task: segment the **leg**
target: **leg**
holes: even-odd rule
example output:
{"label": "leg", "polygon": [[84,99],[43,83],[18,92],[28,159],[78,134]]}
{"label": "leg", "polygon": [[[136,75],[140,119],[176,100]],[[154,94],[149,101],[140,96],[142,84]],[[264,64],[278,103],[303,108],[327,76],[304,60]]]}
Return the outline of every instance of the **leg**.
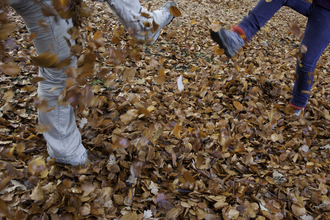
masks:
{"label": "leg", "polygon": [[[138,0],[105,0],[117,18],[121,23],[134,38],[145,41],[149,44],[153,44],[157,39],[159,37],[160,31],[163,27],[169,24],[173,20],[173,16],[170,14],[169,7],[177,5],[172,1],[170,1],[165,4],[158,10],[152,12],[148,12],[145,8],[143,8]],[[153,25],[153,21],[160,26],[155,30],[152,29]],[[141,15],[141,12],[149,14],[150,18]]]}
{"label": "leg", "polygon": [[238,26],[244,30],[247,40],[251,39],[261,27],[263,27],[268,20],[273,17],[273,16],[282,6],[286,6],[291,8],[301,14],[308,17],[310,13],[311,4],[304,0],[273,0],[267,3],[266,0],[260,0],[256,6],[249,12],[248,16],[244,18]]}
{"label": "leg", "polygon": [[[52,111],[45,113],[38,113],[38,119],[40,124],[52,124],[51,130],[43,134],[47,142],[47,149],[50,156],[54,158],[57,162],[75,165],[85,163],[87,156],[86,151],[81,142],[81,135],[76,125],[74,112],[72,106],[62,106],[58,105],[57,100],[61,92],[65,86],[66,76],[63,69],[59,70],[56,68],[43,68],[39,67],[39,76],[44,77],[45,81],[39,82],[38,96],[43,97],[48,101],[48,107],[56,106]],[[72,27],[72,21],[60,19],[56,23],[53,17],[45,17],[42,12],[40,5],[31,0],[11,0],[10,3],[17,13],[22,16],[30,33],[37,33],[37,36],[33,40],[37,53],[41,54],[47,51],[51,51],[53,53],[57,53],[61,61],[70,56],[70,48],[68,47],[64,37],[70,39],[70,35],[66,32]],[[36,23],[40,20],[44,20],[49,27],[47,31],[42,28]],[[76,59],[72,58],[70,66],[77,66]],[[45,0],[44,3],[48,4],[52,4],[52,0]],[[55,91],[49,92],[53,87],[59,87]],[[74,46],[74,40],[70,43]]]}
{"label": "leg", "polygon": [[218,33],[211,30],[211,37],[215,42],[219,44],[221,48],[224,48],[226,55],[231,58],[237,53],[244,44],[247,41],[253,37],[256,33],[282,6],[287,6],[302,14],[306,16],[310,15],[311,8],[311,4],[303,0],[273,0],[267,3],[266,0],[260,0],[254,9],[250,12],[248,16],[244,18],[238,26],[234,26],[232,31],[228,31],[222,28]]}
{"label": "leg", "polygon": [[313,73],[317,62],[319,58],[325,49],[328,45],[330,41],[329,37],[330,31],[330,11],[320,6],[313,2],[310,16],[309,16],[303,39],[301,44],[307,46],[307,52],[303,56],[301,60],[301,66],[297,62],[296,71],[297,75],[298,73],[298,78],[295,82],[292,94],[293,98],[289,101],[292,107],[297,110],[304,108],[310,95],[305,93],[310,91],[313,83],[313,76],[310,74]]}

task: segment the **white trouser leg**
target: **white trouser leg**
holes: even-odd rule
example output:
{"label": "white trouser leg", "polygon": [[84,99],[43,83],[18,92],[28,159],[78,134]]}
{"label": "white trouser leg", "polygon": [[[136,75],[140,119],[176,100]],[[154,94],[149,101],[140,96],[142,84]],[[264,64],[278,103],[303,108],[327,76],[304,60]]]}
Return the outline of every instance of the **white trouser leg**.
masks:
{"label": "white trouser leg", "polygon": [[[73,159],[79,157],[84,154],[86,150],[81,143],[81,135],[76,125],[75,117],[73,109],[71,106],[60,106],[57,102],[59,95],[65,86],[66,76],[64,73],[64,69],[59,70],[56,68],[43,68],[39,67],[39,76],[44,77],[45,81],[39,82],[38,96],[43,97],[48,101],[48,108],[56,106],[52,111],[45,113],[38,113],[39,124],[52,124],[52,128],[43,134],[47,142],[47,149],[50,156],[56,159],[57,162],[64,163],[69,163]],[[33,41],[37,52],[39,55],[47,51],[54,53],[57,53],[61,61],[69,57],[70,55],[70,49],[65,41],[64,36],[70,39],[70,35],[66,32],[73,26],[71,21],[65,20],[59,18],[57,22],[54,21],[54,17],[45,17],[42,12],[39,4],[37,4],[32,0],[10,0],[9,3],[24,20],[30,33],[37,33],[37,34]],[[49,27],[47,31],[40,27],[37,23],[40,20],[45,21]],[[73,58],[70,66],[76,66],[77,62],[76,58]],[[52,4],[52,0],[46,0],[42,2],[50,5]],[[48,91],[55,87],[59,88],[50,92]],[[74,46],[74,40],[70,43]]]}
{"label": "white trouser leg", "polygon": [[[133,37],[139,40],[146,40],[149,44],[153,44],[157,39],[159,35],[160,30],[171,22],[173,18],[169,11],[169,6],[175,6],[176,4],[172,1],[167,3],[159,10],[148,12],[147,9],[143,8],[138,0],[106,0],[109,6],[117,18],[121,23]],[[158,31],[151,32],[153,21],[159,25]],[[151,18],[148,18],[141,15],[141,11],[142,12],[149,14]],[[148,22],[151,26],[144,26]]]}

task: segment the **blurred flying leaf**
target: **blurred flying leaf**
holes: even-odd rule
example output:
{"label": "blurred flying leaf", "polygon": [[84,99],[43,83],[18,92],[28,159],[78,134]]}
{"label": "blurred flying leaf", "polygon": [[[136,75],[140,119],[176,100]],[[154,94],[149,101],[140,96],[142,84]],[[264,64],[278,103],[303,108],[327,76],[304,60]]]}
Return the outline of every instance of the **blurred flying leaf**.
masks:
{"label": "blurred flying leaf", "polygon": [[59,64],[60,60],[57,54],[50,53],[49,51],[46,52],[40,55],[35,57],[31,57],[32,60],[35,65],[43,67],[55,67]]}
{"label": "blurred flying leaf", "polygon": [[41,134],[47,132],[51,129],[53,125],[51,124],[38,124],[37,126],[36,124],[36,129],[37,133]]}
{"label": "blurred flying leaf", "polygon": [[307,52],[307,48],[303,43],[301,46],[301,53],[305,54]]}
{"label": "blurred flying leaf", "polygon": [[145,28],[149,28],[153,26],[152,25],[149,21],[144,21],[143,24]]}
{"label": "blurred flying leaf", "polygon": [[298,25],[296,23],[292,23],[294,24],[291,24],[291,31],[298,39],[302,39],[303,35],[303,34],[300,29]]}
{"label": "blurred flying leaf", "polygon": [[35,97],[34,104],[38,109],[41,113],[43,113],[47,112],[48,107],[48,103],[46,99],[41,97],[37,97],[36,99]]}
{"label": "blurred flying leaf", "polygon": [[11,33],[16,29],[16,25],[11,23],[4,23],[6,24],[1,24],[0,27],[0,39],[5,40],[8,36]]}
{"label": "blurred flying leaf", "polygon": [[15,76],[19,75],[21,72],[21,68],[14,64],[9,63],[7,64],[0,65],[2,66],[0,67],[1,71],[3,71],[5,74]]}
{"label": "blurred flying leaf", "polygon": [[181,13],[179,9],[175,6],[171,6],[170,9],[170,14],[175,17],[180,17],[181,15]]}
{"label": "blurred flying leaf", "polygon": [[43,30],[44,31],[46,32],[49,31],[49,27],[50,28],[48,23],[44,20],[40,20],[37,22],[38,26],[40,26]]}
{"label": "blurred flying leaf", "polygon": [[31,41],[37,36],[38,32],[35,32],[31,34],[29,38],[30,42]]}
{"label": "blurred flying leaf", "polygon": [[141,12],[141,16],[147,18],[151,18],[150,14],[143,12]]}
{"label": "blurred flying leaf", "polygon": [[150,29],[151,33],[155,33],[159,28],[161,26],[158,24],[153,20],[152,24],[152,28]]}
{"label": "blurred flying leaf", "polygon": [[48,174],[47,168],[46,167],[45,160],[39,156],[28,163],[28,171],[33,175],[34,175],[40,174],[41,177],[43,177]]}

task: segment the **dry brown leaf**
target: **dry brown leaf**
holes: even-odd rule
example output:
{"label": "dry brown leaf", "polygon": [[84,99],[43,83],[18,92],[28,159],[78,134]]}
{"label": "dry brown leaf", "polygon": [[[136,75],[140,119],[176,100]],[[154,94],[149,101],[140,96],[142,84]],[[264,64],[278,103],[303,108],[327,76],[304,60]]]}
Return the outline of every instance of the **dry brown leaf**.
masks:
{"label": "dry brown leaf", "polygon": [[4,64],[0,67],[1,71],[3,71],[5,74],[15,76],[19,75],[21,72],[21,68],[14,64],[8,63],[9,64]]}
{"label": "dry brown leaf", "polygon": [[55,67],[59,64],[60,60],[57,54],[51,53],[48,51],[40,55],[35,57],[31,57],[32,60],[35,65],[43,67]]}
{"label": "dry brown leaf", "polygon": [[171,6],[170,9],[170,14],[175,17],[180,17],[181,15],[181,13],[179,9],[175,6]]}
{"label": "dry brown leaf", "polygon": [[237,101],[233,101],[233,104],[237,110],[241,111],[244,110],[244,106],[239,102]]}
{"label": "dry brown leaf", "polygon": [[182,129],[182,126],[180,124],[176,123],[173,131],[174,136],[179,139],[181,138],[180,133]]}

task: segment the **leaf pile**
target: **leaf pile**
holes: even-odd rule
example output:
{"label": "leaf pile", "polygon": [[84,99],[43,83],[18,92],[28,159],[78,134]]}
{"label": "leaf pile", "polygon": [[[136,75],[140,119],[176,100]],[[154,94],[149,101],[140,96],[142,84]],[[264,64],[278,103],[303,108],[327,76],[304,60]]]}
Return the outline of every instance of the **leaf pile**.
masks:
{"label": "leaf pile", "polygon": [[[78,58],[78,69],[67,68],[68,81],[59,101],[63,104],[70,104],[75,107],[78,126],[82,134],[84,146],[88,149],[91,162],[82,168],[58,164],[53,160],[46,162],[47,155],[46,144],[41,135],[53,125],[37,125],[37,110],[50,111],[45,100],[36,98],[37,82],[44,80],[37,76],[37,68],[31,63],[51,57],[50,65],[60,65],[52,54],[44,54],[37,57],[29,34],[24,27],[23,21],[11,10],[8,19],[17,25],[18,32],[14,32],[4,44],[8,53],[2,56],[0,84],[2,97],[0,105],[0,171],[0,215],[7,219],[211,219],[326,219],[330,218],[329,179],[330,137],[328,49],[321,56],[315,74],[315,81],[307,107],[300,116],[296,116],[288,105],[295,76],[295,59],[299,57],[299,40],[295,37],[304,26],[307,19],[286,8],[280,10],[234,59],[228,60],[209,37],[209,28],[227,27],[240,21],[257,2],[248,1],[197,1],[177,0],[178,8],[172,8],[172,12],[178,15],[171,24],[162,31],[159,39],[151,47],[138,43],[128,35],[108,9],[101,3],[88,2],[91,16],[81,23],[82,29],[71,29],[71,37],[79,43],[70,49]],[[145,8],[157,9],[163,1]]]}

